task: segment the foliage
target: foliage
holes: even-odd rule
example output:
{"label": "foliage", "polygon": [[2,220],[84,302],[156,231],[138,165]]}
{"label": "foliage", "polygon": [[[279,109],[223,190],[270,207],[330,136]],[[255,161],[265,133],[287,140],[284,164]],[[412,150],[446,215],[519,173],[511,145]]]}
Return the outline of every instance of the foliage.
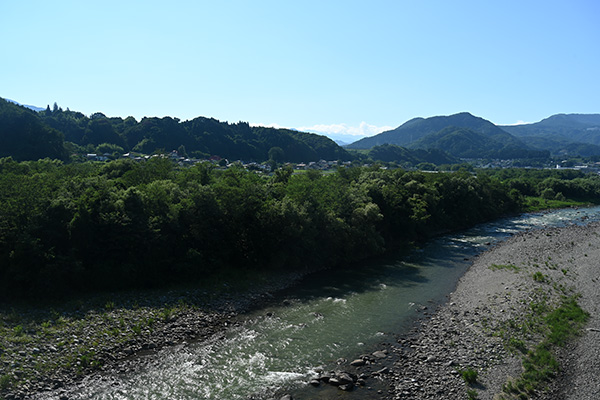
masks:
{"label": "foliage", "polygon": [[472,369],[473,368],[468,368],[465,370],[460,371],[460,373],[463,379],[466,383],[470,385],[474,385],[477,381],[478,377],[478,375],[477,371]]}
{"label": "foliage", "polygon": [[[501,174],[474,174],[464,171],[436,174],[374,168],[342,168],[328,175],[313,170],[297,175],[288,167],[276,171],[272,178],[264,178],[237,167],[222,171],[204,163],[182,169],[166,158],[155,157],[145,162],[119,160],[101,164],[69,164],[48,160],[18,162],[10,158],[0,159],[0,296],[5,298],[26,297],[45,298],[95,290],[154,287],[209,279],[226,274],[250,276],[272,271],[291,271],[309,266],[331,266],[370,257],[410,242],[424,239],[445,230],[462,228],[523,209],[521,191]],[[576,176],[579,187],[572,185],[565,193],[591,193],[596,190],[597,177]],[[527,182],[530,186],[543,187],[544,178]],[[566,185],[559,178],[552,185]]]}
{"label": "foliage", "polygon": [[426,150],[420,149],[409,149],[407,148],[389,144],[385,144],[376,146],[369,150],[367,154],[371,159],[384,162],[391,162],[406,163],[412,165],[416,165],[422,163],[428,163],[436,165],[457,163],[457,159],[451,156],[447,153],[441,150],[435,149]]}
{"label": "foliage", "polygon": [[78,112],[64,111],[59,108],[42,112],[40,116],[44,123],[64,133],[66,140],[84,148],[110,145],[115,146],[112,150],[120,148],[124,150],[151,154],[159,150],[166,151],[178,150],[181,156],[207,157],[214,154],[231,160],[260,161],[273,160],[277,162],[288,161],[296,162],[340,159],[348,160],[352,157],[344,150],[327,137],[289,130],[259,127],[251,127],[248,123],[242,122],[231,124],[211,118],[198,117],[185,122],[173,117],[155,118],[144,118],[139,122],[132,117],[123,119],[119,117],[109,118],[100,112],[88,117]]}
{"label": "foliage", "polygon": [[290,130],[259,127],[251,127],[248,123],[242,122],[231,124],[210,118],[199,117],[189,121],[181,121],[176,118],[144,118],[139,122],[134,118],[108,117],[101,113],[95,113],[88,117],[82,113],[63,109],[56,105],[38,113],[0,98],[0,157],[12,156],[15,160],[35,160],[48,157],[64,160],[68,158],[67,150],[88,153],[112,154],[133,151],[151,154],[160,151],[178,150],[181,156],[189,155],[200,158],[216,155],[232,160],[259,161],[273,160],[277,162],[287,161],[296,162],[316,161],[320,159],[335,160],[351,160],[352,156],[330,139],[324,136]]}
{"label": "foliage", "polygon": [[65,159],[67,155],[64,145],[64,138],[63,134],[43,123],[39,115],[35,112],[26,108],[12,103],[0,98],[0,157],[6,157],[10,156],[17,160],[35,160],[47,158]]}

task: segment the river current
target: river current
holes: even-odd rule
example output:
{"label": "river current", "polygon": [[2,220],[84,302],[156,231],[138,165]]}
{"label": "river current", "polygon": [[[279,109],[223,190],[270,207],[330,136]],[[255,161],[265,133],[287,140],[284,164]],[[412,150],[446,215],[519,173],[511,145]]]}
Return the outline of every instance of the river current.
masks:
{"label": "river current", "polygon": [[[295,399],[337,398],[339,391],[329,388],[314,389],[306,384],[317,368],[336,369],[339,359],[351,359],[378,349],[378,345],[394,342],[396,337],[408,331],[420,315],[417,311],[443,302],[469,266],[472,258],[494,243],[523,230],[585,223],[600,219],[600,207],[527,214],[480,225],[468,230],[439,237],[408,253],[390,255],[358,265],[350,270],[330,270],[308,276],[301,283],[279,295],[272,305],[242,316],[240,323],[233,326],[222,336],[208,342],[186,344],[162,350],[150,360],[146,367],[133,374],[113,376],[86,382],[69,398],[106,400],[145,399],[266,399],[291,392]],[[369,379],[370,389],[362,388],[343,395],[345,399],[360,399],[379,398],[377,391],[386,389],[374,379]]]}

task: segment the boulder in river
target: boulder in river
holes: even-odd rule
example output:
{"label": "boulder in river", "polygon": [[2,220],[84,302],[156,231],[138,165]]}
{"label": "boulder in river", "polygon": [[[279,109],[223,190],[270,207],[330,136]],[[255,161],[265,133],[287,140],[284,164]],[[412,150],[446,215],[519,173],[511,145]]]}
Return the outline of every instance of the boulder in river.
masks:
{"label": "boulder in river", "polygon": [[366,360],[362,359],[357,359],[350,362],[351,367],[352,366],[358,367],[360,366],[364,366],[366,364]]}
{"label": "boulder in river", "polygon": [[372,355],[377,358],[386,358],[387,356],[387,352],[385,351],[375,351]]}
{"label": "boulder in river", "polygon": [[352,383],[356,381],[356,379],[348,373],[346,372],[342,372],[338,374],[337,377],[341,384],[347,384]]}

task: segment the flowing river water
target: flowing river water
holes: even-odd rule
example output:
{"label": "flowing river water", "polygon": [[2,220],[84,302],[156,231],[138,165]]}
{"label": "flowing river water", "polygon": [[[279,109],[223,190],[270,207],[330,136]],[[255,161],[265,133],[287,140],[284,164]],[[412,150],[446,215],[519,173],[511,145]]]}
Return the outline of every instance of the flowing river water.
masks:
{"label": "flowing river water", "polygon": [[[270,305],[246,315],[223,335],[209,342],[186,344],[162,350],[141,370],[133,374],[112,376],[108,379],[96,379],[81,386],[71,397],[77,399],[183,399],[266,399],[291,392],[295,399],[337,399],[340,391],[332,388],[313,388],[306,383],[319,367],[328,370],[341,368],[335,364],[340,359],[353,359],[376,350],[384,343],[392,343],[415,323],[424,307],[441,303],[455,288],[458,280],[468,268],[471,259],[494,243],[522,230],[584,223],[600,219],[600,207],[560,210],[544,213],[528,214],[479,225],[469,230],[439,237],[408,253],[391,255],[358,265],[350,270],[330,270],[308,276],[301,283],[279,295]],[[361,388],[344,395],[344,399],[359,399],[380,398],[379,390],[386,390],[382,382],[369,378],[369,388]]]}

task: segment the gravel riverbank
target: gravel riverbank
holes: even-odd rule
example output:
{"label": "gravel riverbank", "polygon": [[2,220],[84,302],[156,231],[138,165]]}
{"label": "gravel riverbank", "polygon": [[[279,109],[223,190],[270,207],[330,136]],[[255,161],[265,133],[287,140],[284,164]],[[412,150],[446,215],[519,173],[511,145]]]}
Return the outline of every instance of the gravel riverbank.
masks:
{"label": "gravel riverbank", "polygon": [[236,323],[236,316],[265,302],[270,301],[271,294],[288,287],[305,274],[297,273],[257,280],[250,288],[245,281],[238,285],[224,285],[220,288],[148,292],[106,294],[55,305],[20,305],[0,306],[0,400],[35,399],[43,398],[68,399],[69,390],[84,379],[128,372],[140,367],[148,358],[142,356],[154,353],[165,347],[211,339],[223,334],[228,327]]}
{"label": "gravel riverbank", "polygon": [[[597,309],[600,299],[600,224],[594,223],[584,227],[576,226],[529,231],[514,236],[477,257],[447,302],[426,319],[411,333],[398,341],[399,346],[391,347],[396,361],[387,378],[391,388],[388,398],[399,399],[487,399],[516,398],[516,391],[510,393],[503,389],[508,382],[515,383],[523,372],[523,354],[539,345],[545,332],[537,326],[543,319],[536,314],[543,305],[551,308],[559,305],[563,296],[581,295],[577,302],[591,315],[582,336],[557,352],[560,368],[554,379],[527,393],[531,398],[548,399],[597,399],[600,392],[600,322]],[[468,385],[461,371],[475,371],[476,381]]]}

